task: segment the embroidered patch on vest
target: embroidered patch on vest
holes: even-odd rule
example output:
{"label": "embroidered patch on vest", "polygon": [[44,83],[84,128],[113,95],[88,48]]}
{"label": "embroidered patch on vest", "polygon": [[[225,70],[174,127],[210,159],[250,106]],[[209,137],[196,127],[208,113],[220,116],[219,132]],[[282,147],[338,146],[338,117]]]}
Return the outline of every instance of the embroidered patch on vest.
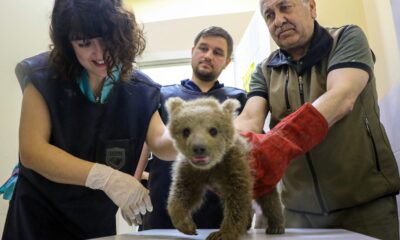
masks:
{"label": "embroidered patch on vest", "polygon": [[113,147],[115,148],[107,148],[106,151],[106,158],[105,160],[106,164],[114,168],[115,169],[119,170],[125,165],[126,159],[125,149],[123,148]]}

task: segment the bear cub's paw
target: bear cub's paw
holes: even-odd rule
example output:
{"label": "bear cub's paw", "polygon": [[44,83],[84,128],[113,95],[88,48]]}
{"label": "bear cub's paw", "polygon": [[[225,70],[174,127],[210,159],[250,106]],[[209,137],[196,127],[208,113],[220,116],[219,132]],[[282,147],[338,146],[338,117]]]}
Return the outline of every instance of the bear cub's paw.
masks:
{"label": "bear cub's paw", "polygon": [[206,240],[239,240],[239,235],[237,234],[232,234],[221,231],[217,231],[210,233]]}
{"label": "bear cub's paw", "polygon": [[192,235],[197,235],[196,226],[191,216],[187,216],[182,218],[175,218],[171,216],[171,219],[176,229],[185,234]]}
{"label": "bear cub's paw", "polygon": [[266,232],[266,234],[284,234],[285,232],[285,226],[284,228],[283,224],[278,224],[280,225],[276,225],[267,227]]}

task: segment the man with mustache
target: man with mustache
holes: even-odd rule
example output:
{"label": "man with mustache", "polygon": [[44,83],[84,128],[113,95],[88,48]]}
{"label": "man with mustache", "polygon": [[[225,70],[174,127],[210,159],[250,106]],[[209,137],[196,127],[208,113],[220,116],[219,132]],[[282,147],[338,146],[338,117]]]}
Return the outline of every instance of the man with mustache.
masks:
{"label": "man with mustache", "polygon": [[[219,27],[212,26],[202,30],[195,38],[192,50],[192,56],[191,63],[193,71],[191,79],[182,80],[180,84],[169,85],[161,87],[161,103],[160,114],[165,124],[168,120],[167,112],[164,106],[166,101],[171,97],[178,97],[187,100],[204,97],[213,97],[222,102],[229,98],[234,98],[240,101],[241,105],[244,106],[246,99],[246,94],[243,90],[232,87],[228,87],[219,82],[218,78],[222,72],[230,62],[233,49],[233,41],[229,33],[225,30]],[[153,212],[143,216],[143,224],[140,229],[159,229],[174,228],[166,209],[169,190],[171,183],[171,169],[173,161],[164,161],[155,157],[150,161],[149,172],[149,178],[148,185],[153,206]],[[211,191],[207,191],[204,203],[193,218],[198,228],[219,228],[222,218],[222,207],[218,195]]]}
{"label": "man with mustache", "polygon": [[[280,48],[258,65],[251,79],[248,100],[241,114],[236,120],[236,125],[239,130],[249,132],[244,134],[252,141],[255,147],[252,154],[257,158],[260,168],[267,168],[265,163],[274,160],[280,162],[280,170],[284,175],[282,181],[282,200],[285,207],[286,227],[305,228],[341,228],[382,239],[399,239],[399,229],[396,196],[400,188],[398,168],[383,126],[380,122],[374,72],[374,56],[361,29],[353,24],[337,28],[323,28],[316,20],[316,0],[260,0],[261,13],[268,27],[271,36]],[[267,113],[271,113],[270,130],[267,134],[261,134]],[[278,174],[274,177],[279,180],[283,176]],[[265,175],[262,179],[268,180],[271,176]]]}

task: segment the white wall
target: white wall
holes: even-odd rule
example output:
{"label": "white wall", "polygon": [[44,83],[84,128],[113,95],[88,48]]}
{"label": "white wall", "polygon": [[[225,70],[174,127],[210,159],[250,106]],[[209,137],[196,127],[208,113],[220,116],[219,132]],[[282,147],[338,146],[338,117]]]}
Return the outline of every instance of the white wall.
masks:
{"label": "white wall", "polygon": [[[377,83],[378,96],[379,100],[383,99],[390,91],[393,88],[400,83],[400,79],[398,70],[398,66],[400,66],[400,60],[399,49],[394,22],[394,19],[392,13],[392,7],[390,1],[377,1],[363,0],[367,26],[368,30],[367,35],[370,45],[376,56],[377,60],[375,66],[375,72]],[[394,131],[396,129],[389,129]]]}
{"label": "white wall", "polygon": [[252,10],[245,12],[235,13],[220,15],[199,16],[188,18],[183,18],[165,21],[153,22],[144,23],[144,31],[146,35],[146,48],[142,59],[138,59],[139,62],[145,62],[157,60],[174,59],[181,59],[190,58],[190,51],[193,46],[193,42],[196,35],[203,29],[213,25],[222,27],[230,33],[234,42],[234,46],[238,44],[253,14]]}
{"label": "white wall", "polygon": [[[400,45],[400,0],[391,0],[392,7],[392,11],[395,25],[397,36],[397,42],[399,47]],[[400,49],[399,50],[400,52]]]}
{"label": "white wall", "polygon": [[[190,63],[175,66],[174,65],[170,66],[156,66],[152,67],[150,66],[141,69],[142,71],[155,81],[161,85],[180,84],[181,80],[191,79],[192,75],[192,68]],[[233,69],[234,64],[232,61],[222,72],[218,79],[219,81],[227,86],[235,86],[234,67]]]}
{"label": "white wall", "polygon": [[264,60],[271,52],[271,47],[270,43],[271,41],[267,26],[259,11],[260,10],[256,10],[251,19],[241,39],[236,48],[234,53],[235,65],[235,86],[237,87],[246,89],[248,92],[251,74],[255,69],[256,65]]}
{"label": "white wall", "polygon": [[[15,0],[11,1],[2,1],[0,9],[0,31],[1,35],[0,42],[0,77],[1,81],[0,98],[0,183],[3,183],[9,176],[18,159],[18,147],[17,143],[21,98],[21,93],[14,71],[15,64],[24,58],[48,49],[49,40],[48,33],[50,10],[53,4],[52,0]],[[8,201],[0,199],[0,232],[3,233],[4,220],[8,205]]]}

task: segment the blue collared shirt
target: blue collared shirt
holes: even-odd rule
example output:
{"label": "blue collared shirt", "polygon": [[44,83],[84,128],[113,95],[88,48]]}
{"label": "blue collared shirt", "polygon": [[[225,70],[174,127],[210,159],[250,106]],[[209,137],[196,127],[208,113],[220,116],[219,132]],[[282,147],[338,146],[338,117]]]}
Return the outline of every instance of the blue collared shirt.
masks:
{"label": "blue collared shirt", "polygon": [[[198,92],[202,92],[202,91],[192,80],[188,79],[181,81],[181,85],[190,90]],[[224,84],[219,82],[220,81],[216,81],[214,84],[214,86],[207,92],[213,91],[211,90],[219,89],[224,87]]]}
{"label": "blue collared shirt", "polygon": [[91,102],[98,103],[104,103],[112,89],[114,85],[114,84],[118,82],[120,77],[120,69],[116,67],[114,67],[112,73],[111,73],[113,77],[108,76],[104,81],[103,88],[102,87],[100,98],[98,99],[95,98],[93,91],[90,86],[89,81],[88,74],[86,70],[83,71],[81,76],[77,79],[77,82],[82,92]]}

